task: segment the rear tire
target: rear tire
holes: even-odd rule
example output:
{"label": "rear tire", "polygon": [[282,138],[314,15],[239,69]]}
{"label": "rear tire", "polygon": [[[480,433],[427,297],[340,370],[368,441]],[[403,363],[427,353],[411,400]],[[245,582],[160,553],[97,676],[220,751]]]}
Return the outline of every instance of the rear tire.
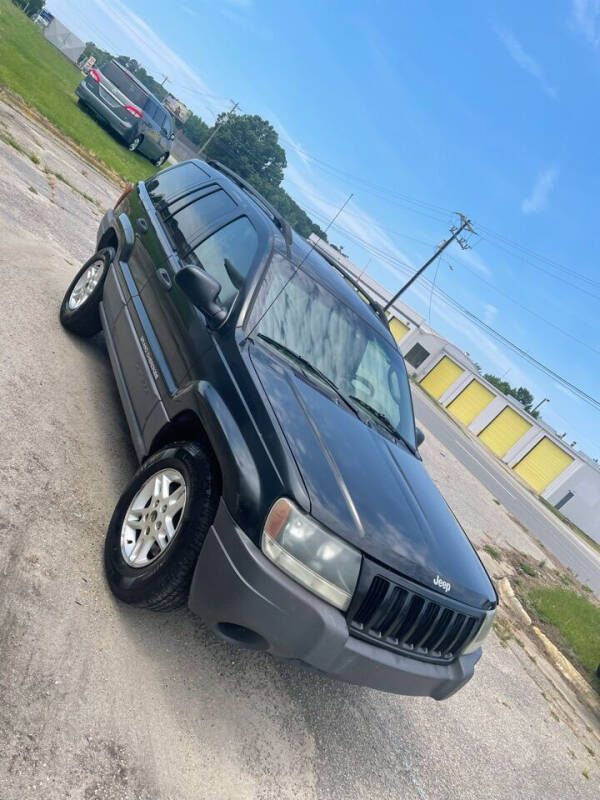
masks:
{"label": "rear tire", "polygon": [[157,159],[153,161],[153,164],[158,167],[162,166],[168,158],[170,154],[165,152]]}
{"label": "rear tire", "polygon": [[[158,611],[170,610],[186,604],[198,556],[215,514],[219,496],[218,477],[213,460],[200,444],[193,442],[182,442],[169,445],[148,459],[135,475],[117,503],[107,531],[104,554],[105,571],[110,588],[114,595],[125,603]],[[183,491],[183,505],[169,521],[169,507],[177,508]]]}
{"label": "rear tire", "polygon": [[111,248],[103,248],[93,255],[82,267],[74,278],[66,292],[61,305],[59,315],[61,324],[68,330],[80,336],[87,337],[93,336],[101,330],[101,324],[99,310],[99,305],[102,298],[104,281],[115,251]]}

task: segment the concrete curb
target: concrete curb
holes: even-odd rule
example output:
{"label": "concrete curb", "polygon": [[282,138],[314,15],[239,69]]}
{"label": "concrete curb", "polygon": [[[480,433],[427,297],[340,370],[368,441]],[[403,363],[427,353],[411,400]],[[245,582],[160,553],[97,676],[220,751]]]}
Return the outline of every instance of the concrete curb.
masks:
{"label": "concrete curb", "polygon": [[508,578],[504,577],[498,582],[497,586],[501,601],[506,607],[508,607],[519,620],[521,622],[528,627],[532,625],[531,619],[516,596]]}
{"label": "concrete curb", "polygon": [[594,691],[566,657],[560,651],[537,626],[532,625],[532,630],[538,638],[547,655],[566,680],[584,697],[586,701],[596,712],[600,714],[600,701]]}
{"label": "concrete curb", "polygon": [[600,699],[586,680],[566,657],[534,623],[516,596],[508,578],[504,577],[498,581],[497,586],[501,607],[518,620],[518,622],[526,628],[531,629],[542,647],[547,657],[552,664],[561,674],[581,698],[600,716]]}

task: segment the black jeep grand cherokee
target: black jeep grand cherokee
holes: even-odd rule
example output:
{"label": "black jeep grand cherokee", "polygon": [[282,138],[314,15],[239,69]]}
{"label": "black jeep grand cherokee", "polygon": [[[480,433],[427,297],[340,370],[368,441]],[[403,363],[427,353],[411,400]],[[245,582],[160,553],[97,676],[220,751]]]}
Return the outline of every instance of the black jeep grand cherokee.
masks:
{"label": "black jeep grand cherokee", "polygon": [[488,576],[466,536],[428,476],[421,461],[406,370],[382,312],[339,267],[309,246],[248,183],[218,164],[190,161],[166,170],[128,190],[101,222],[96,251],[67,290],[59,315],[65,328],[87,337],[102,330],[141,467],[118,502],[105,539],[105,569],[111,589],[122,601],[163,611],[187,602],[217,634],[231,641],[300,661],[336,678],[393,692],[445,699],[471,678],[498,601]]}

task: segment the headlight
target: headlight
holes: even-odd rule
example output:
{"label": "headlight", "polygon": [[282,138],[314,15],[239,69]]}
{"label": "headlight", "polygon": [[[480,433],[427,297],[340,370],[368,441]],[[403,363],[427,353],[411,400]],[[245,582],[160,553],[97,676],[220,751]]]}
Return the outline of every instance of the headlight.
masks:
{"label": "headlight", "polygon": [[483,642],[491,629],[494,618],[495,618],[496,610],[486,612],[486,615],[480,627],[478,632],[474,638],[463,650],[463,654],[469,654],[475,651]]}
{"label": "headlight", "polygon": [[323,529],[309,516],[303,513],[289,500],[281,497],[272,507],[265,522],[261,543],[263,553],[284,572],[318,596],[342,610],[347,609],[355,589],[361,565],[361,553],[336,536]]}

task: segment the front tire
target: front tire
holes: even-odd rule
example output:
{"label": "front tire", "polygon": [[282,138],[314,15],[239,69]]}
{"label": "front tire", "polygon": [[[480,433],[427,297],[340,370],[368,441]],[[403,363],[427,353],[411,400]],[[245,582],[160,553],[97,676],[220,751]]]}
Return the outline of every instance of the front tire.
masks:
{"label": "front tire", "polygon": [[110,522],[105,541],[104,562],[108,583],[115,596],[126,603],[159,611],[174,609],[186,603],[195,565],[203,543],[215,515],[219,496],[218,477],[212,458],[199,443],[183,442],[170,445],[149,458],[136,474],[118,502]]}
{"label": "front tire", "polygon": [[110,248],[105,248],[100,250],[85,263],[75,277],[66,292],[61,305],[59,314],[61,323],[66,329],[80,336],[87,337],[93,336],[101,330],[99,307],[102,296],[104,283],[109,266],[114,256],[114,250]]}
{"label": "front tire", "polygon": [[153,164],[157,167],[159,167],[163,165],[168,158],[170,154],[165,152],[157,159],[153,161]]}
{"label": "front tire", "polygon": [[143,139],[142,135],[137,134],[131,141],[128,145],[129,151],[133,152],[139,149],[139,148]]}

